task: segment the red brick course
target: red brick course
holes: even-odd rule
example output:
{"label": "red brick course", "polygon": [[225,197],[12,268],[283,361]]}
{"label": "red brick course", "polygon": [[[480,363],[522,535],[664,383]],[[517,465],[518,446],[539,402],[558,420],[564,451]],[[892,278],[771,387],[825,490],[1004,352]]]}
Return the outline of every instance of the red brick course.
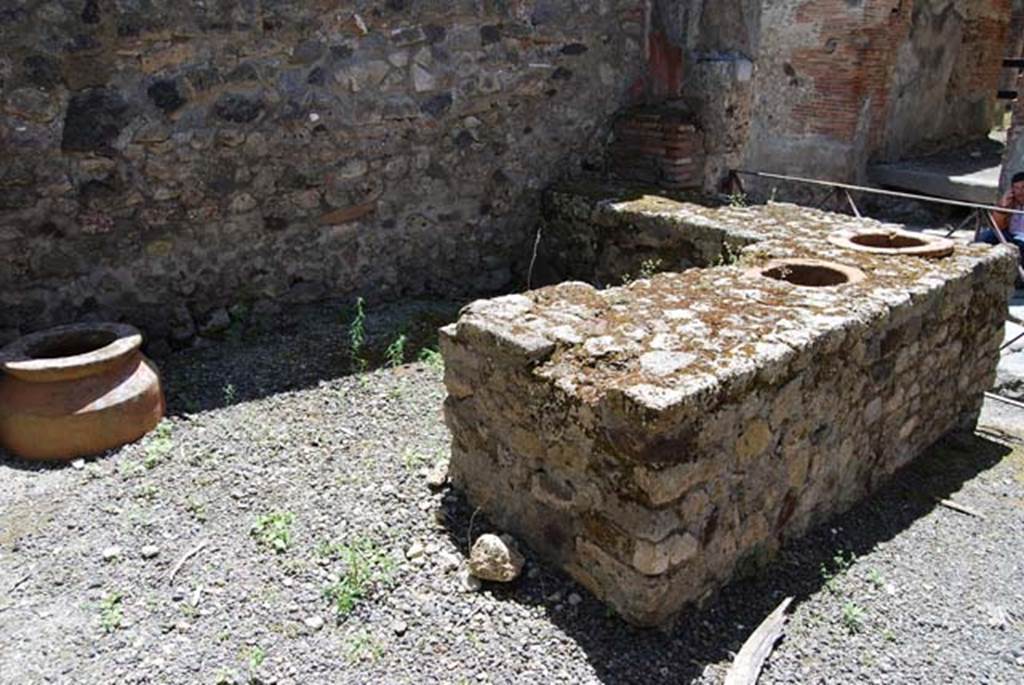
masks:
{"label": "red brick course", "polygon": [[797,123],[806,131],[844,140],[852,139],[856,134],[865,103],[869,103],[869,118],[872,138],[880,135],[887,110],[889,85],[892,77],[896,56],[895,46],[899,44],[908,31],[912,9],[910,2],[897,3],[869,1],[865,7],[853,7],[845,0],[810,0],[797,12],[797,23],[821,26],[821,45],[794,51],[792,65],[797,74],[812,81],[814,97],[794,106],[792,112]]}
{"label": "red brick course", "polygon": [[613,174],[622,179],[650,184],[669,189],[695,188],[702,186],[705,154],[702,133],[680,113],[669,111],[655,111],[640,109],[625,113],[615,126],[615,139],[610,149],[611,167]]}

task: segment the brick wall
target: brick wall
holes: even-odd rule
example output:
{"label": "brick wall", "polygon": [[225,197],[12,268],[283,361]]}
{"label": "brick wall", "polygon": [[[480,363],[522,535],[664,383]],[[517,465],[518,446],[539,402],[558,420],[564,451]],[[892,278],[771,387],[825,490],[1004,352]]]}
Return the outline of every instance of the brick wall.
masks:
{"label": "brick wall", "polygon": [[1012,0],[977,0],[970,6],[970,13],[965,22],[964,35],[959,61],[951,82],[950,96],[967,99],[991,97],[1003,76],[1002,62],[1004,58],[1013,15]]}
{"label": "brick wall", "polygon": [[1002,54],[1007,43],[1012,0],[866,0],[856,3],[845,0],[783,0],[763,4],[757,52],[755,56],[755,90],[746,162],[754,166],[838,178],[860,178],[868,161],[898,159],[940,148],[948,148],[986,134],[998,119],[995,95],[1000,78]]}
{"label": "brick wall", "polygon": [[703,137],[689,116],[677,111],[645,107],[630,110],[621,116],[615,126],[615,138],[610,148],[611,171],[620,179],[639,182],[668,189],[700,188],[703,184],[704,158]]}
{"label": "brick wall", "polygon": [[845,0],[811,0],[800,7],[795,18],[798,25],[814,27],[822,40],[812,47],[802,47],[793,51],[789,70],[795,79],[808,79],[812,92],[792,107],[793,124],[800,130],[842,139],[852,139],[866,122],[870,145],[881,135],[887,110],[889,84],[897,57],[894,47],[905,37],[910,23],[911,3],[869,1],[862,6],[853,5]]}

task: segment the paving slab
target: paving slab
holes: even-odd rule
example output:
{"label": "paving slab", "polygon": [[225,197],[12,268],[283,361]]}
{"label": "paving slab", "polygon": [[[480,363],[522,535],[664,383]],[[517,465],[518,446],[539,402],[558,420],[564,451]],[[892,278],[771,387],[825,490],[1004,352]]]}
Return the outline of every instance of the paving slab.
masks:
{"label": "paving slab", "polygon": [[986,204],[997,201],[1001,173],[1003,144],[993,140],[984,140],[964,147],[919,158],[869,166],[868,173],[870,180],[879,185],[939,197]]}

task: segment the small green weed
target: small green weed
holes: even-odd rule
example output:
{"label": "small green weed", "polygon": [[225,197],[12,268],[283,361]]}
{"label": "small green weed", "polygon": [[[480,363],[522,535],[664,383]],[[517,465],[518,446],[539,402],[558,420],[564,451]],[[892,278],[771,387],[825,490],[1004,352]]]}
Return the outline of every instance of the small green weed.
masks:
{"label": "small green weed", "polygon": [[189,495],[186,500],[186,509],[198,522],[205,522],[207,519],[205,502],[194,495]]}
{"label": "small green weed", "polygon": [[234,404],[237,398],[237,391],[235,387],[232,383],[226,383],[223,387],[223,397],[225,405],[229,405]]}
{"label": "small green weed", "polygon": [[214,681],[215,685],[235,685],[238,681],[238,675],[233,671],[227,668],[223,668],[217,672]]}
{"label": "small green weed", "polygon": [[123,616],[122,606],[123,596],[120,592],[113,592],[101,601],[100,606],[100,623],[105,633],[110,633],[120,627]]}
{"label": "small green weed", "polygon": [[868,579],[876,588],[880,588],[885,584],[880,572],[875,568],[873,568],[868,571]]}
{"label": "small green weed", "polygon": [[862,631],[866,612],[859,606],[852,602],[846,602],[842,608],[842,623],[850,633],[858,633]]}
{"label": "small green weed", "polygon": [[266,652],[261,646],[255,645],[250,650],[248,656],[248,660],[250,668],[252,671],[258,670],[265,660],[266,656]]}
{"label": "small green weed", "polygon": [[367,360],[363,357],[366,336],[365,329],[366,316],[365,311],[365,298],[359,297],[356,302],[354,319],[349,323],[349,356],[353,371],[359,373],[366,371],[368,364]]}
{"label": "small green weed", "polygon": [[385,356],[389,367],[396,368],[405,363],[407,337],[405,334],[401,334],[385,349]]}
{"label": "small green weed", "polygon": [[425,364],[431,369],[442,373],[444,369],[444,362],[442,354],[438,350],[429,348],[423,348],[419,354],[419,361]]}
{"label": "small green weed", "polygon": [[653,258],[642,261],[636,277],[628,273],[623,275],[621,281],[621,285],[627,285],[636,280],[648,279],[664,270],[662,260],[657,258]]}
{"label": "small green weed", "polygon": [[153,469],[170,453],[173,447],[172,425],[168,420],[161,421],[147,438],[144,450],[143,465],[146,469]]}
{"label": "small green weed", "polygon": [[738,263],[741,257],[742,247],[737,245],[733,245],[728,242],[724,242],[722,248],[722,253],[713,260],[712,266],[725,266]]}
{"label": "small green weed", "polygon": [[373,663],[379,660],[384,654],[384,645],[375,637],[366,631],[362,631],[349,637],[346,641],[346,649],[345,647],[346,659],[352,664],[364,661],[368,661]]}
{"label": "small green weed", "polygon": [[749,206],[749,198],[744,192],[734,192],[728,196],[729,206],[735,208],[743,208]]}
{"label": "small green weed", "polygon": [[639,279],[648,279],[661,272],[663,263],[661,259],[647,259],[640,264]]}
{"label": "small green weed", "polygon": [[294,520],[294,515],[290,512],[273,512],[259,517],[251,532],[260,544],[278,553],[286,551],[292,542],[291,525]]}
{"label": "small green weed", "polygon": [[429,462],[429,458],[421,452],[411,448],[406,448],[402,454],[402,462],[405,469],[409,471],[413,471],[425,465]]}
{"label": "small green weed", "polygon": [[159,492],[158,488],[155,484],[147,483],[137,488],[134,496],[138,499],[143,499],[149,501],[153,501]]}
{"label": "small green weed", "polygon": [[347,616],[361,600],[377,589],[390,586],[395,566],[395,560],[371,541],[362,539],[349,544],[327,543],[318,549],[322,554],[340,558],[344,566],[343,573],[338,581],[325,588],[324,595],[334,603],[338,615],[342,617]]}
{"label": "small green weed", "polygon": [[823,563],[820,568],[820,574],[825,583],[825,587],[833,594],[838,594],[839,590],[838,585],[838,578],[852,566],[856,559],[856,555],[852,552],[848,554],[840,551],[833,556],[831,564],[827,564]]}

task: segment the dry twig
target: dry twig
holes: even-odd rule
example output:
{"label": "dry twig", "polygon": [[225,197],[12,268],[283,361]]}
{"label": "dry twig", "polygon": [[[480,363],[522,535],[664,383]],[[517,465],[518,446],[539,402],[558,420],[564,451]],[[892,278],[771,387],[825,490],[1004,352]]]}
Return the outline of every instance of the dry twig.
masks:
{"label": "dry twig", "polygon": [[189,559],[197,554],[209,544],[209,541],[204,541],[181,557],[171,570],[168,576],[168,581],[169,583],[173,582],[176,575],[187,561]]}
{"label": "dry twig", "polygon": [[978,511],[956,502],[949,499],[942,499],[936,498],[936,501],[941,505],[956,511],[985,520],[986,516]]}

